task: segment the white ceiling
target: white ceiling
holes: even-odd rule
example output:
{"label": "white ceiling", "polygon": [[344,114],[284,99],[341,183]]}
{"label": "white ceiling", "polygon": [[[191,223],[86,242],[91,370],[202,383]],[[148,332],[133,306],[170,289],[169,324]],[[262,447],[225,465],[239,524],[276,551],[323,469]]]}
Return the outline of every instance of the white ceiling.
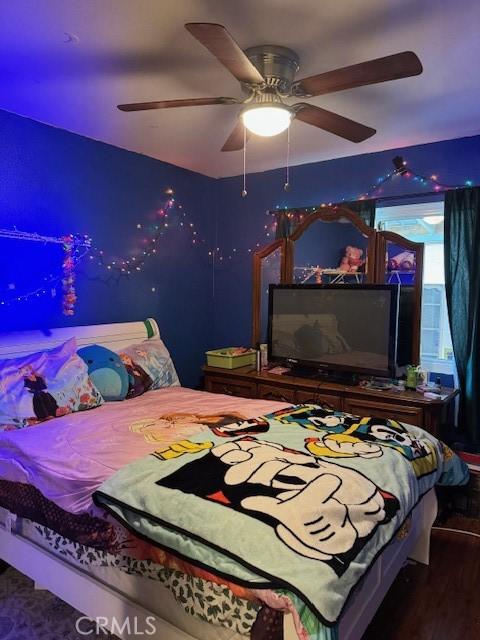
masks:
{"label": "white ceiling", "polygon": [[[301,58],[299,78],[404,50],[415,50],[424,65],[424,73],[416,77],[314,98],[311,102],[378,129],[375,137],[356,145],[296,121],[291,128],[292,165],[480,133],[480,76],[477,65],[480,58],[480,0],[273,0],[14,0],[0,0],[0,108],[215,177],[237,175],[243,170],[241,152],[221,153],[220,149],[235,123],[238,106],[211,106],[124,114],[114,107],[118,103],[207,96],[241,96],[239,84],[182,26],[188,21],[222,22],[243,48],[265,43],[280,44],[295,49]],[[248,146],[247,171],[260,171],[285,165],[286,135],[270,139],[253,138]]]}

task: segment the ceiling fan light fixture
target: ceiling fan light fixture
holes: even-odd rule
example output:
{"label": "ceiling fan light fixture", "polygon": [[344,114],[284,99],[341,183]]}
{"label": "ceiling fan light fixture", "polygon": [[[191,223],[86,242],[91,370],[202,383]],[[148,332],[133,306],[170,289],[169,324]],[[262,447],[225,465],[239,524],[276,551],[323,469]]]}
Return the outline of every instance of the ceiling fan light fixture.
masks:
{"label": "ceiling fan light fixture", "polygon": [[292,111],[287,107],[283,105],[278,105],[272,106],[256,105],[247,107],[240,115],[244,124],[247,129],[254,134],[264,137],[271,137],[279,134],[284,131],[290,126],[292,117]]}

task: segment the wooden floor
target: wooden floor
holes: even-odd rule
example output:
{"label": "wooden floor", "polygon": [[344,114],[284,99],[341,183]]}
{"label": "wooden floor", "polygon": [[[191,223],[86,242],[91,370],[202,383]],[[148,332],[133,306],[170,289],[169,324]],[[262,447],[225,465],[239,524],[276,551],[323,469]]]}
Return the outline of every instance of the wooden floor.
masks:
{"label": "wooden floor", "polygon": [[362,640],[480,640],[480,538],[466,535],[459,532],[432,531],[431,562],[428,567],[421,565],[410,565],[403,569],[395,581]]}

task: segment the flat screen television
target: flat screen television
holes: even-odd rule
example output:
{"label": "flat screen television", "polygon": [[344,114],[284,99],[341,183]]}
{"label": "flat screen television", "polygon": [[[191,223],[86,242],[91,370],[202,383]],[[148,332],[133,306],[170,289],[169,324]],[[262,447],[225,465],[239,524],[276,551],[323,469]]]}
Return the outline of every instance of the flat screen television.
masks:
{"label": "flat screen television", "polygon": [[390,377],[395,375],[398,321],[399,285],[269,285],[268,356],[270,362],[312,370],[312,376],[317,371],[334,371]]}

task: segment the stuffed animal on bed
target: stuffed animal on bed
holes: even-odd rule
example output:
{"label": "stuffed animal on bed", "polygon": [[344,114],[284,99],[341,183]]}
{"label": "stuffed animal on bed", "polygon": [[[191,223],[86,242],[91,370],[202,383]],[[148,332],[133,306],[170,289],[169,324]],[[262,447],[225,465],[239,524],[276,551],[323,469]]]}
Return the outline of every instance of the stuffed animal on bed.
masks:
{"label": "stuffed animal on bed", "polygon": [[359,248],[350,245],[345,248],[345,253],[339,265],[338,270],[345,272],[354,273],[358,271],[365,264],[365,260],[360,257],[363,255],[363,250]]}
{"label": "stuffed animal on bed", "polygon": [[124,400],[129,390],[129,379],[127,371],[119,355],[107,348],[100,345],[89,345],[78,350],[78,355],[84,360],[88,367],[88,374],[91,379],[105,400],[110,401]]}

